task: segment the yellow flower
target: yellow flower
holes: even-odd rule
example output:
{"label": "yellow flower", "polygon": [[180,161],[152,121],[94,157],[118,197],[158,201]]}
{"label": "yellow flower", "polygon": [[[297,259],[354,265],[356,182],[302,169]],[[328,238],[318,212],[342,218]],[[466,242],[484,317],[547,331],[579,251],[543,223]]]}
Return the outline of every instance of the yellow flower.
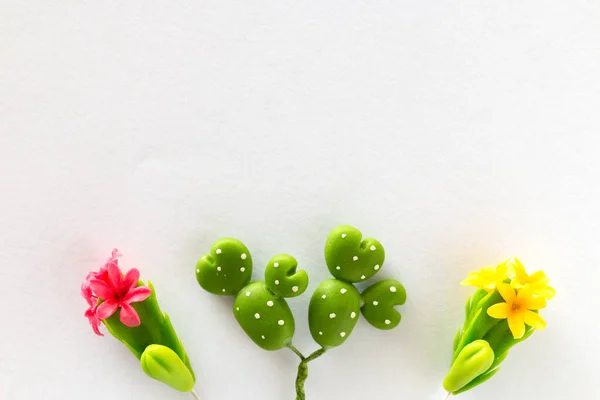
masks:
{"label": "yellow flower", "polygon": [[516,289],[520,289],[526,286],[530,287],[534,295],[538,295],[550,300],[555,296],[555,289],[548,285],[549,279],[543,271],[538,271],[530,275],[528,275],[523,265],[518,258],[515,257],[510,263],[515,272],[515,277],[512,282],[512,286]]}
{"label": "yellow flower", "polygon": [[466,279],[459,284],[464,286],[475,286],[484,289],[489,292],[491,292],[508,277],[509,269],[505,261],[497,266],[488,266],[474,272],[469,273]]}
{"label": "yellow flower", "polygon": [[543,330],[547,324],[540,315],[532,310],[540,310],[546,306],[546,299],[534,295],[530,286],[525,286],[515,294],[515,289],[508,284],[499,284],[498,289],[505,302],[496,304],[488,308],[487,312],[489,316],[498,319],[507,319],[509,327],[515,339],[521,339],[525,332],[525,324],[526,324],[536,329]]}

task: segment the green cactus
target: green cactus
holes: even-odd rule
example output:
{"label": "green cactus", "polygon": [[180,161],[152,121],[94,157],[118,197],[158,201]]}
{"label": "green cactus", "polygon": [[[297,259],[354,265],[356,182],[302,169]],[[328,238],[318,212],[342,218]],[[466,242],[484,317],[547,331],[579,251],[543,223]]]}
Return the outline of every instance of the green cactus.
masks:
{"label": "green cactus", "polygon": [[221,295],[235,295],[245,286],[250,282],[252,271],[252,259],[250,253],[245,245],[241,241],[231,238],[223,238],[214,243],[209,254],[204,256],[197,262],[196,269],[196,278],[201,287],[212,294]]}
{"label": "green cactus", "polygon": [[247,286],[236,296],[233,307],[234,316],[246,333],[257,345],[266,350],[278,350],[290,344],[294,335],[295,323],[293,315],[285,299],[278,297],[261,281],[251,283]]}
{"label": "green cactus", "polygon": [[404,304],[406,300],[406,294],[404,286],[396,280],[392,279],[388,279],[376,283],[363,291],[362,296],[364,304],[361,310],[362,314],[369,323],[376,328],[386,330],[395,328],[401,322],[401,314],[393,307]]}
{"label": "green cactus", "polygon": [[382,269],[385,257],[385,250],[380,242],[372,238],[363,239],[360,231],[352,226],[342,225],[332,230],[327,239],[324,253],[327,266],[334,278],[325,281],[319,285],[310,300],[308,317],[311,336],[322,348],[301,361],[298,371],[297,388],[297,400],[305,399],[304,382],[308,374],[307,363],[322,355],[325,351],[345,343],[358,321],[358,316],[361,312],[369,323],[378,329],[392,329],[400,323],[401,315],[393,308],[406,302],[406,292],[402,284],[396,280],[388,279],[374,284],[365,290],[361,295],[352,283],[367,281]]}
{"label": "green cactus", "polygon": [[214,242],[209,255],[201,257],[196,266],[196,274],[198,282],[202,288],[211,293],[219,295],[235,295],[233,307],[234,316],[247,335],[261,348],[272,351],[287,347],[293,348],[292,341],[295,329],[295,319],[285,299],[301,295],[308,287],[308,276],[305,270],[297,271],[297,262],[292,256],[285,254],[276,255],[269,262],[265,271],[265,281],[250,282],[252,269],[252,259],[249,251],[243,243],[236,239],[226,238]]}
{"label": "green cactus", "polygon": [[375,239],[369,238],[362,240],[362,235],[360,231],[352,226],[342,225],[332,230],[329,235],[325,247],[325,258],[327,266],[331,274],[337,279],[353,283],[365,281],[375,275],[382,268],[385,257],[385,252],[383,247],[380,242]]}
{"label": "green cactus", "polygon": [[313,294],[309,306],[309,325],[312,337],[322,348],[329,349],[343,344],[349,336],[357,323],[361,304],[361,297],[359,292],[352,284],[335,279],[328,279],[320,284]]}

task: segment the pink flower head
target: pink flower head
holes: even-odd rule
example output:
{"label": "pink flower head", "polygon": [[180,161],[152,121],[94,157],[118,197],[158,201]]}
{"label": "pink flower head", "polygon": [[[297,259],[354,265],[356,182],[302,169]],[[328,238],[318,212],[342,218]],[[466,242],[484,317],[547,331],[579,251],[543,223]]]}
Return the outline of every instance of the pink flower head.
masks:
{"label": "pink flower head", "polygon": [[[93,271],[88,274],[85,281],[81,286],[81,293],[89,306],[84,315],[88,318],[94,332],[98,335],[103,336],[99,329],[101,321],[113,315],[117,309],[121,307],[120,319],[123,324],[130,327],[139,326],[141,322],[137,313],[130,303],[144,301],[152,293],[149,287],[136,287],[139,279],[139,272],[136,268],[129,270],[124,277],[118,265],[118,259],[121,255],[115,248],[104,265],[97,271]],[[99,304],[99,300],[104,300]]]}
{"label": "pink flower head", "polygon": [[141,302],[150,296],[151,292],[150,288],[144,286],[136,287],[140,276],[139,270],[132,268],[123,276],[118,264],[117,258],[119,255],[115,248],[111,257],[103,268],[94,276],[89,281],[89,286],[94,296],[104,301],[96,307],[95,313],[98,319],[103,320],[110,317],[120,308],[120,321],[125,325],[129,327],[134,327],[139,326],[141,322],[139,316],[130,303]]}

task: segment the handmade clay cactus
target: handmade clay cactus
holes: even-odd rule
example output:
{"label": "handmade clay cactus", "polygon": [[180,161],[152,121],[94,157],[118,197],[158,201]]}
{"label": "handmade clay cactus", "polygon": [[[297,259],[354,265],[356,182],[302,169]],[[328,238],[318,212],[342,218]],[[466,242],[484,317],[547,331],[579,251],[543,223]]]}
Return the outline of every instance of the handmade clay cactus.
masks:
{"label": "handmade clay cactus", "polygon": [[344,343],[356,324],[359,310],[371,325],[379,329],[391,329],[397,326],[401,319],[400,313],[394,309],[395,306],[404,304],[406,297],[405,289],[401,283],[391,278],[374,284],[360,294],[351,283],[361,282],[372,277],[382,269],[385,256],[385,250],[380,242],[372,238],[362,239],[361,231],[351,226],[343,225],[331,230],[325,246],[325,259],[329,270],[335,278],[325,281],[316,289],[309,306],[309,324],[311,333],[315,341],[325,349],[335,347]]}
{"label": "handmade clay cactus", "polygon": [[393,279],[387,279],[376,283],[364,290],[361,295],[352,283],[367,281],[382,269],[385,257],[385,250],[378,240],[372,238],[362,239],[361,231],[351,226],[343,225],[331,230],[325,245],[325,258],[328,269],[334,277],[323,282],[318,286],[310,300],[308,316],[311,335],[321,348],[302,360],[299,366],[296,387],[298,400],[305,400],[304,383],[308,374],[307,363],[324,354],[327,350],[341,345],[347,340],[356,325],[360,312],[373,327],[384,330],[391,329],[400,324],[401,314],[393,308],[406,302],[406,293],[402,283]]}
{"label": "handmade clay cactus", "polygon": [[213,294],[235,296],[233,311],[235,318],[246,333],[258,346],[268,351],[278,350],[284,347],[292,347],[292,341],[295,329],[294,317],[285,299],[301,295],[308,287],[308,276],[305,270],[297,271],[297,262],[292,256],[285,254],[276,255],[269,262],[265,271],[265,281],[250,282],[252,270],[252,259],[249,251],[243,243],[236,239],[226,238],[214,243],[209,254],[201,257],[196,266],[196,277],[201,287]]}

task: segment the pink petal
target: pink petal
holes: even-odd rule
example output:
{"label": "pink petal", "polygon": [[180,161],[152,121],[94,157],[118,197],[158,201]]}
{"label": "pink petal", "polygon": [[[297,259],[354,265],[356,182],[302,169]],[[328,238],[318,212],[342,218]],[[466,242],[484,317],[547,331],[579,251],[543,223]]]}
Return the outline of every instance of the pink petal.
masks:
{"label": "pink petal", "polygon": [[94,309],[93,308],[89,308],[85,313],[85,315],[88,319],[90,324],[91,325],[94,332],[95,333],[100,336],[104,336],[99,330],[100,321],[97,317]]}
{"label": "pink petal", "polygon": [[134,268],[131,268],[127,273],[124,278],[122,283],[122,287],[123,291],[128,291],[136,286],[138,282],[140,274],[138,269]]}
{"label": "pink petal", "polygon": [[108,280],[110,285],[116,292],[120,292],[121,291],[122,283],[122,274],[120,269],[117,265],[113,264],[109,264],[108,267]]}
{"label": "pink petal", "polygon": [[97,307],[96,313],[97,317],[102,320],[107,318],[114,314],[118,307],[119,303],[115,301],[111,300],[106,300]]}
{"label": "pink petal", "polygon": [[141,322],[139,316],[135,310],[132,306],[126,303],[122,303],[120,313],[120,321],[125,325],[129,327],[134,327],[139,326]]}
{"label": "pink petal", "polygon": [[136,302],[140,302],[148,298],[151,294],[151,290],[149,287],[141,286],[140,286],[129,291],[123,300],[123,302],[130,303]]}
{"label": "pink petal", "polygon": [[96,319],[94,320],[96,321],[91,322],[92,328],[95,334],[96,334],[99,336],[105,336],[99,331],[100,320]]}
{"label": "pink petal", "polygon": [[113,289],[105,282],[100,280],[95,279],[91,281],[90,280],[89,284],[91,288],[96,295],[98,297],[105,300],[113,299],[115,297],[115,293]]}
{"label": "pink petal", "polygon": [[91,307],[93,305],[92,296],[92,291],[90,288],[88,283],[86,282],[81,285],[81,293],[83,297],[88,303]]}

